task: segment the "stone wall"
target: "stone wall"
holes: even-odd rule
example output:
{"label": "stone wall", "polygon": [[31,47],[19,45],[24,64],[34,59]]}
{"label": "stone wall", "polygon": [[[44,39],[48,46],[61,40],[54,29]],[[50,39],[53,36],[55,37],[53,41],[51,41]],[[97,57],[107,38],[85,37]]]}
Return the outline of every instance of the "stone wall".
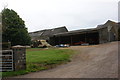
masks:
{"label": "stone wall", "polygon": [[104,29],[100,29],[99,32],[99,41],[100,45],[101,43],[105,43],[109,42],[108,39],[108,32],[107,28],[102,28]]}

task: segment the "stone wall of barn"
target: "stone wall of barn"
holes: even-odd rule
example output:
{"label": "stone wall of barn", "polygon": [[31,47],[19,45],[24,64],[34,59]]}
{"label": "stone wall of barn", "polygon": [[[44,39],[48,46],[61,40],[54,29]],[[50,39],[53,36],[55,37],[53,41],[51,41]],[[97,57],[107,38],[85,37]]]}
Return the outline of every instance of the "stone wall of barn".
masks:
{"label": "stone wall of barn", "polygon": [[109,36],[107,28],[103,28],[99,30],[99,43],[102,44],[103,43],[107,43],[109,41],[109,37],[107,36]]}
{"label": "stone wall of barn", "polygon": [[99,42],[100,44],[110,42],[119,40],[116,38],[118,37],[116,33],[113,29],[113,27],[109,32],[107,26],[106,28],[103,28],[99,30]]}

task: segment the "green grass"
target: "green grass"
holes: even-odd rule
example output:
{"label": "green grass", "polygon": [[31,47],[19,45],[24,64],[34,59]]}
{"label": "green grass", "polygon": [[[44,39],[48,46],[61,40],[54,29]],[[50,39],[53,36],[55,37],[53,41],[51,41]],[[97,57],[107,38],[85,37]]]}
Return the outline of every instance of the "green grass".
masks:
{"label": "green grass", "polygon": [[34,72],[42,70],[49,69],[55,67],[60,64],[64,63],[69,62],[71,57],[73,53],[73,51],[68,49],[41,49],[41,50],[37,48],[38,49],[27,49],[26,54],[27,52],[26,56],[27,68],[26,70],[15,71],[9,72],[3,72],[2,75],[4,77],[14,76],[21,75],[32,72]]}

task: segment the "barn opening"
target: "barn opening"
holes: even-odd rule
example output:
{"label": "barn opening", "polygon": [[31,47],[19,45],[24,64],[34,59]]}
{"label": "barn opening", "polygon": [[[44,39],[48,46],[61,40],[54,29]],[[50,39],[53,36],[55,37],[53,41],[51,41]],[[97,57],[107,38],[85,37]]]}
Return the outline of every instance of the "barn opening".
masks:
{"label": "barn opening", "polygon": [[81,45],[86,43],[90,45],[100,44],[99,43],[99,32],[97,31],[92,31],[88,32],[78,32],[66,33],[58,34],[51,38],[52,42],[53,43],[54,41],[54,44],[51,45],[54,45],[64,44],[75,45],[73,46],[77,45]]}

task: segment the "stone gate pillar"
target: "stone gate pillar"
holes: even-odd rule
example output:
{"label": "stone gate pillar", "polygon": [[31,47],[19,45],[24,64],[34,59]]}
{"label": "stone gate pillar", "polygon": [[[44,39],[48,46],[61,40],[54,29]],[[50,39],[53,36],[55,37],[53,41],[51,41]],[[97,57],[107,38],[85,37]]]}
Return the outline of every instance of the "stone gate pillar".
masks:
{"label": "stone gate pillar", "polygon": [[15,71],[19,70],[23,70],[26,69],[26,48],[24,46],[16,45],[18,46],[14,46],[12,47],[13,51],[13,57],[14,65],[14,69]]}

